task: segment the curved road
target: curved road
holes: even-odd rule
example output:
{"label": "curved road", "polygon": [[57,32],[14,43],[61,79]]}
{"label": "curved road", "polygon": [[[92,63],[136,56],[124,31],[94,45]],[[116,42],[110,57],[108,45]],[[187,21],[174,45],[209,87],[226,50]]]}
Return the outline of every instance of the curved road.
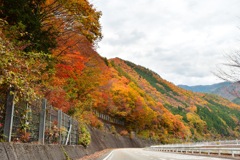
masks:
{"label": "curved road", "polygon": [[153,151],[149,151],[142,149],[116,149],[112,151],[101,160],[228,160],[230,159],[217,158],[201,156],[188,155],[171,153],[161,152]]}

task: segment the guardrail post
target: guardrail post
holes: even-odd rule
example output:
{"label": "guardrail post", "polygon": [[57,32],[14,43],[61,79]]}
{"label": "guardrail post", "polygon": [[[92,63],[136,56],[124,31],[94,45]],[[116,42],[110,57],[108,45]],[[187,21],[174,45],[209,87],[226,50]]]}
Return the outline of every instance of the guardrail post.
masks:
{"label": "guardrail post", "polygon": [[5,107],[6,113],[5,117],[4,130],[3,135],[4,133],[4,138],[7,142],[11,142],[12,127],[13,123],[14,109],[14,96],[11,92],[14,90],[12,89],[10,89],[10,91],[8,93],[6,102]]}
{"label": "guardrail post", "polygon": [[44,99],[42,101],[42,110],[40,114],[39,130],[39,142],[40,144],[44,144],[45,134],[45,129],[46,113],[46,109],[47,101],[48,100]]}

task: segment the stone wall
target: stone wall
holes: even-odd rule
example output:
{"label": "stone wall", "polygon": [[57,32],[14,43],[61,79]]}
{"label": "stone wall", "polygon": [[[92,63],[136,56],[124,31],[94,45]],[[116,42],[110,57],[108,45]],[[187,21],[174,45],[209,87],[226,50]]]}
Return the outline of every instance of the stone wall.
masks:
{"label": "stone wall", "polygon": [[112,135],[114,134],[104,132],[96,129],[90,128],[92,142],[87,148],[79,145],[75,146],[49,145],[30,144],[12,143],[0,143],[0,160],[64,160],[68,157],[72,159],[78,159],[86,155],[93,154],[94,152],[109,148],[136,148],[148,146],[151,144],[149,142],[135,138],[131,139],[128,137],[124,137],[117,135]]}

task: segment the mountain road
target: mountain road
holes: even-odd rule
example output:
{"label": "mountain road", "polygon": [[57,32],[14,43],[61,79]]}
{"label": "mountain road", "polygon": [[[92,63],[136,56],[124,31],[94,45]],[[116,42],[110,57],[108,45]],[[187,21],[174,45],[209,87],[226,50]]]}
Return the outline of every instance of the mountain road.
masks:
{"label": "mountain road", "polygon": [[133,148],[135,149],[129,148],[125,148],[127,149],[117,149],[113,150],[103,158],[101,159],[104,160],[228,160],[230,159],[217,158],[213,157],[201,156],[189,155],[181,154],[169,153],[163,152],[151,151],[145,150],[141,148]]}

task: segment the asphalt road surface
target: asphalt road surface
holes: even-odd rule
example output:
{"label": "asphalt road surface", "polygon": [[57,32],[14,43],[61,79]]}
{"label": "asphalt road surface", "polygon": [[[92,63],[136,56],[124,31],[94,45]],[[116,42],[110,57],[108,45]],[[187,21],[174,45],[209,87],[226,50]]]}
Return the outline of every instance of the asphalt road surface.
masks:
{"label": "asphalt road surface", "polygon": [[149,151],[142,149],[116,149],[112,151],[101,160],[228,160],[230,159],[217,158],[201,156],[188,155],[171,153],[161,152],[153,151]]}

